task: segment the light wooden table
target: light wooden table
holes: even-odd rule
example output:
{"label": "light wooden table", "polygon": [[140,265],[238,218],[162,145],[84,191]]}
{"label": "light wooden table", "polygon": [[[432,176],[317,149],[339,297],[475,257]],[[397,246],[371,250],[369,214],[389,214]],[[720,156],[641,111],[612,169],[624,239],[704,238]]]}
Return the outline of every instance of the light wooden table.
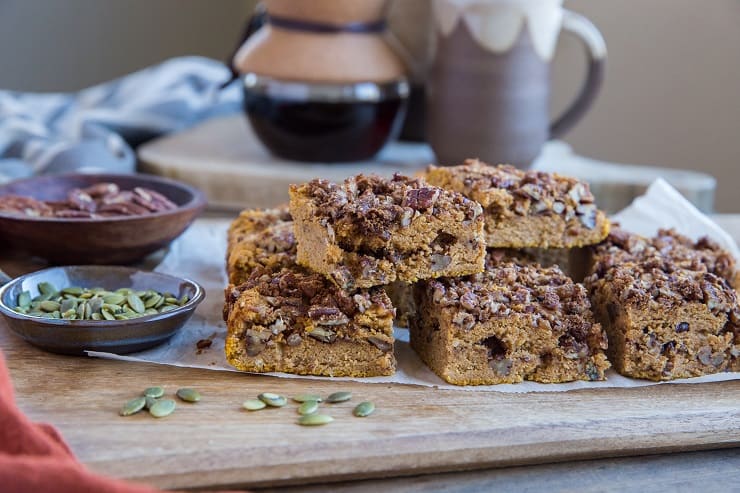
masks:
{"label": "light wooden table", "polygon": [[[8,332],[0,322],[0,347],[5,352],[14,381],[19,405],[32,419],[57,425],[79,458],[95,471],[168,488],[259,487],[288,491],[323,490],[352,491],[398,490],[403,491],[539,491],[694,491],[737,491],[740,480],[740,408],[740,381],[695,385],[664,385],[630,389],[585,390],[563,393],[511,394],[446,391],[410,386],[299,380],[51,355],[31,347]],[[341,388],[351,390],[358,399],[370,399],[379,404],[377,414],[362,420],[350,416],[351,403],[330,409],[338,420],[326,427],[311,429],[296,427],[294,408],[247,413],[238,408],[242,400],[268,390],[291,395],[308,390],[326,394]],[[149,385],[164,385],[170,392],[188,385],[203,390],[203,402],[190,406],[181,403],[174,416],[157,421],[143,414],[123,419],[115,414],[122,402]],[[35,267],[22,259],[5,260],[0,266],[13,274]],[[740,216],[724,216],[717,219],[736,238],[740,237]]]}

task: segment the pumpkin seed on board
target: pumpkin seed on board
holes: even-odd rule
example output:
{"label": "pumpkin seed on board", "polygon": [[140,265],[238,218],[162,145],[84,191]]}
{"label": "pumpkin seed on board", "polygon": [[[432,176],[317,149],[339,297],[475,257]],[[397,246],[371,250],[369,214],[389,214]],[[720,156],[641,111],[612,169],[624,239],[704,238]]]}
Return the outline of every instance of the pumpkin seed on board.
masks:
{"label": "pumpkin seed on board", "polygon": [[352,393],[345,391],[339,391],[341,392],[336,392],[329,395],[326,400],[329,403],[338,403],[348,401],[352,398]]}
{"label": "pumpkin seed on board", "polygon": [[145,406],[147,410],[151,409],[151,408],[157,401],[157,399],[153,397],[149,396],[145,396]]}
{"label": "pumpkin seed on board", "polygon": [[163,396],[165,392],[163,387],[159,386],[152,386],[144,390],[143,395],[146,396],[155,398],[159,398]]}
{"label": "pumpkin seed on board", "polygon": [[263,409],[267,406],[262,400],[256,399],[249,399],[243,402],[243,408],[249,411],[255,411]]}
{"label": "pumpkin seed on board", "polygon": [[305,401],[299,406],[297,410],[298,414],[303,415],[308,415],[313,414],[317,412],[319,408],[319,403],[316,401]]}
{"label": "pumpkin seed on board", "polygon": [[316,426],[328,424],[334,420],[331,416],[323,414],[310,414],[301,416],[298,420],[298,424],[305,426]]}
{"label": "pumpkin seed on board", "polygon": [[146,401],[145,397],[141,396],[128,401],[123,406],[118,413],[122,416],[129,416],[137,413],[143,409],[146,405]]}
{"label": "pumpkin seed on board", "polygon": [[373,413],[375,409],[374,403],[369,401],[364,401],[366,402],[362,402],[355,407],[353,411],[353,415],[357,417],[366,417]]}
{"label": "pumpkin seed on board", "polygon": [[322,402],[322,399],[320,395],[316,394],[300,394],[293,397],[292,396],[292,400],[296,402],[301,403],[308,401],[311,401]]}
{"label": "pumpkin seed on board", "polygon": [[197,390],[190,388],[182,388],[178,389],[176,393],[177,397],[186,402],[194,403],[200,401],[201,395]]}
{"label": "pumpkin seed on board", "polygon": [[160,418],[165,417],[171,414],[176,408],[176,404],[174,400],[170,399],[160,399],[155,402],[149,410],[149,412],[152,416],[156,418]]}
{"label": "pumpkin seed on board", "polygon": [[259,394],[258,399],[260,400],[269,406],[274,407],[284,407],[287,403],[287,398],[281,395],[273,393],[266,392]]}

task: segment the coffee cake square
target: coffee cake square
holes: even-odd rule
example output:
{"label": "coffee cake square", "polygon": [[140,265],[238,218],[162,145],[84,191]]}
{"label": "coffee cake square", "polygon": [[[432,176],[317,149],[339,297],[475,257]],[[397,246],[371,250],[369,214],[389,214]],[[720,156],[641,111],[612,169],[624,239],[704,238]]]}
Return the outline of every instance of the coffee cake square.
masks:
{"label": "coffee cake square", "polygon": [[511,262],[501,262],[484,273],[460,278],[448,278],[425,281],[415,285],[416,317],[410,319],[410,343],[424,362],[445,381],[458,385],[482,385],[521,382],[525,380],[550,383],[578,380],[605,380],[604,372],[610,366],[604,353],[607,345],[606,337],[599,324],[593,321],[586,289],[582,285],[574,283],[556,267],[544,268],[535,264],[523,265]]}
{"label": "coffee cake square", "polygon": [[731,255],[706,238],[695,242],[672,231],[662,229],[655,238],[647,238],[615,229],[604,244],[595,247],[590,274],[585,281],[589,290],[597,319],[604,325],[609,337],[609,357],[618,372],[627,376],[658,381],[699,376],[724,371],[740,371],[740,310],[735,290],[729,285],[736,280],[735,262]]}
{"label": "coffee cake square", "polygon": [[490,248],[573,248],[600,243],[609,232],[609,223],[604,213],[597,208],[587,183],[576,179],[552,173],[520,170],[510,165],[491,166],[478,160],[467,160],[463,165],[447,167],[429,166],[424,177],[430,184],[460,193],[482,205],[484,213],[486,245]]}
{"label": "coffee cake square", "polygon": [[290,187],[290,212],[294,220],[298,263],[330,278],[342,289],[366,288],[398,281],[411,283],[421,279],[472,274],[483,270],[485,251],[481,205],[454,192],[446,191],[417,179],[396,175],[391,179],[360,175],[339,184],[318,180]]}

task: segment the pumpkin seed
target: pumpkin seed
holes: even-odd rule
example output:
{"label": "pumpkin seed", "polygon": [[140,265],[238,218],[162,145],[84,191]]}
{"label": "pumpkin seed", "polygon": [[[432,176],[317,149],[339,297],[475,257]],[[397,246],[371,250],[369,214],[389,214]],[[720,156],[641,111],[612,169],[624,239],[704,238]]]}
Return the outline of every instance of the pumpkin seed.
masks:
{"label": "pumpkin seed", "polygon": [[273,393],[265,392],[267,393],[261,393],[257,398],[269,406],[274,407],[284,407],[287,403],[287,398],[281,395]]}
{"label": "pumpkin seed", "polygon": [[48,312],[53,312],[60,309],[61,305],[60,303],[53,301],[48,300],[46,301],[42,301],[39,305],[39,306],[43,311]]}
{"label": "pumpkin seed", "polygon": [[374,403],[369,401],[364,401],[366,402],[362,402],[355,407],[353,411],[354,416],[359,417],[366,417],[373,413],[375,409]]}
{"label": "pumpkin seed", "polygon": [[17,301],[18,306],[28,309],[31,305],[32,299],[29,291],[23,291],[23,292],[19,294]]}
{"label": "pumpkin seed", "polygon": [[42,283],[38,283],[37,288],[40,293],[45,295],[48,294],[53,294],[57,292],[56,288],[50,283],[48,282],[40,282]]}
{"label": "pumpkin seed", "polygon": [[[104,301],[100,298],[96,297],[91,299],[87,302],[91,313],[100,311],[104,304]],[[87,313],[87,308],[86,311]]]}
{"label": "pumpkin seed", "polygon": [[149,396],[145,396],[145,407],[148,411],[157,401],[157,399],[153,397]]}
{"label": "pumpkin seed", "polygon": [[316,401],[305,401],[299,406],[297,410],[298,414],[303,415],[308,415],[313,414],[317,412],[319,408],[319,403]]}
{"label": "pumpkin seed", "polygon": [[154,386],[148,388],[144,390],[143,395],[146,396],[155,398],[159,398],[163,396],[165,392],[163,387],[159,386]]}
{"label": "pumpkin seed", "polygon": [[120,416],[129,416],[137,413],[143,409],[146,403],[144,396],[140,396],[129,401],[123,406],[119,412]]}
{"label": "pumpkin seed", "polygon": [[200,401],[201,395],[197,390],[190,388],[182,388],[178,389],[176,393],[177,397],[184,401],[194,403]]}
{"label": "pumpkin seed", "polygon": [[185,295],[179,299],[169,292],[163,294],[151,289],[138,291],[127,288],[121,288],[114,291],[108,291],[101,287],[85,288],[70,286],[59,291],[49,282],[38,283],[39,295],[33,298],[29,291],[23,291],[17,296],[15,311],[26,315],[48,318],[63,318],[69,320],[123,320],[169,312],[188,302],[189,298]]}
{"label": "pumpkin seed", "polygon": [[127,300],[128,304],[131,308],[133,310],[138,313],[143,313],[146,309],[140,297],[136,293],[132,293],[127,296]]}
{"label": "pumpkin seed", "polygon": [[327,397],[326,401],[330,403],[336,403],[348,401],[352,398],[352,393],[345,391],[336,392],[331,394]]}
{"label": "pumpkin seed", "polygon": [[155,307],[162,297],[155,293],[153,296],[149,297],[145,303],[144,304],[145,308],[151,308]]}
{"label": "pumpkin seed", "polygon": [[266,408],[267,404],[261,400],[257,399],[249,399],[244,401],[242,405],[246,410],[251,411],[255,411]]}
{"label": "pumpkin seed", "polygon": [[298,424],[305,426],[316,426],[328,424],[334,420],[331,416],[323,414],[310,414],[301,416],[298,420]]}
{"label": "pumpkin seed", "polygon": [[77,307],[77,303],[75,299],[65,299],[61,302],[60,306],[60,310],[61,312],[65,312],[70,311],[70,310],[75,311]]}
{"label": "pumpkin seed", "polygon": [[320,402],[323,400],[322,399],[319,395],[315,394],[300,394],[293,397],[292,398],[293,401],[301,403],[308,401],[313,401]]}
{"label": "pumpkin seed", "polygon": [[165,417],[171,414],[176,408],[176,404],[174,400],[170,399],[160,399],[152,405],[148,412],[155,418],[160,418]]}
{"label": "pumpkin seed", "polygon": [[122,305],[126,301],[126,297],[117,293],[113,293],[102,297],[103,303],[111,305]]}

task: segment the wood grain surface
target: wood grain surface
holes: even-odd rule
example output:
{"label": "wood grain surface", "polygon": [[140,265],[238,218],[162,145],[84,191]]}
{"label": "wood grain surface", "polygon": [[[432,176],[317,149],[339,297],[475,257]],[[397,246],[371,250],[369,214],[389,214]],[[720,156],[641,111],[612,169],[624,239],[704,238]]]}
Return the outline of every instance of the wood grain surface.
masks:
{"label": "wood grain surface", "polygon": [[[632,389],[609,389],[555,393],[511,394],[437,390],[413,386],[296,380],[52,355],[36,349],[8,333],[4,325],[0,329],[0,344],[7,357],[20,406],[32,419],[57,425],[79,459],[98,472],[169,488],[275,485],[404,475],[604,457],[740,446],[740,381],[695,385],[664,385]],[[291,395],[308,391],[326,394],[338,390],[351,390],[355,396],[351,402],[323,406],[337,420],[324,427],[306,428],[296,425],[296,405],[250,413],[241,409],[241,402],[266,390]],[[125,419],[116,415],[120,405],[150,385],[163,385],[171,395],[178,387],[195,387],[204,394],[198,404],[179,403],[175,414],[158,420],[142,413]],[[373,400],[378,408],[368,419],[351,416],[352,406],[361,400]]]}
{"label": "wood grain surface", "polygon": [[[201,488],[303,484],[418,475],[443,472],[732,447],[740,446],[740,380],[709,384],[661,385],[630,389],[581,390],[564,393],[505,394],[444,390],[413,386],[291,379],[54,355],[35,349],[11,334],[0,321],[0,343],[13,377],[18,404],[32,419],[57,425],[79,459],[97,472],[168,488]],[[289,395],[311,391],[325,395],[336,390],[351,390],[355,396],[351,402],[322,406],[336,421],[323,427],[306,428],[296,425],[296,405],[250,413],[241,409],[241,402],[266,390]],[[179,387],[196,387],[204,396],[198,404],[179,403],[174,415],[157,420],[144,413],[123,419],[116,414],[121,405],[150,385],[163,385],[171,396]],[[353,418],[351,408],[362,400],[373,400],[378,408],[369,418]],[[17,275],[21,263],[0,266]]]}
{"label": "wood grain surface", "polygon": [[351,481],[338,483],[260,488],[260,493],[316,493],[328,491],[335,493],[375,493],[379,491],[391,491],[395,493],[419,493],[442,492],[449,493],[502,492],[594,493],[657,492],[690,493],[700,491],[738,493],[740,486],[740,448],[707,451],[576,461],[564,463],[535,465],[382,479]]}

